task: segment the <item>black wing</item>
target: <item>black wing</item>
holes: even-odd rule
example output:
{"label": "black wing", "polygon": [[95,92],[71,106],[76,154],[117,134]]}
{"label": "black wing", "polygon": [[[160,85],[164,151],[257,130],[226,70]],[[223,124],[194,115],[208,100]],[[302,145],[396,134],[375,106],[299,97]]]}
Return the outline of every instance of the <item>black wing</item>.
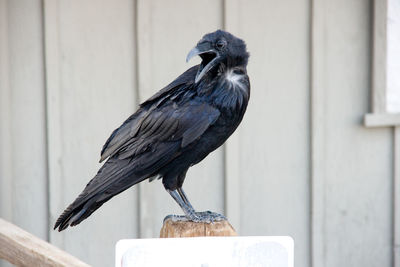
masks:
{"label": "black wing", "polygon": [[198,65],[189,69],[171,83],[141,104],[141,108],[127,119],[120,127],[114,130],[102,148],[100,162],[113,155],[127,142],[133,137],[137,136],[139,129],[146,118],[166,100],[176,97],[181,94],[185,93],[185,91],[193,85],[194,79],[198,69]]}
{"label": "black wing", "polygon": [[[150,151],[153,157],[165,157],[163,149],[160,151],[160,144],[166,143],[171,145],[176,142],[180,143],[180,148],[185,147],[201,136],[207,129],[211,125],[216,121],[220,114],[219,110],[205,103],[194,102],[190,102],[180,106],[172,104],[159,109],[152,110],[143,114],[145,114],[139,125],[136,125],[136,121],[131,121],[129,124],[135,132],[134,136],[129,135],[132,132],[118,131],[114,138],[121,140],[125,140],[125,142],[115,143],[115,147],[120,148],[112,151],[107,149],[103,152],[111,155],[109,157],[116,157],[120,159],[132,158],[133,163],[137,160],[141,161],[142,154]],[[146,165],[151,165],[151,161]]]}

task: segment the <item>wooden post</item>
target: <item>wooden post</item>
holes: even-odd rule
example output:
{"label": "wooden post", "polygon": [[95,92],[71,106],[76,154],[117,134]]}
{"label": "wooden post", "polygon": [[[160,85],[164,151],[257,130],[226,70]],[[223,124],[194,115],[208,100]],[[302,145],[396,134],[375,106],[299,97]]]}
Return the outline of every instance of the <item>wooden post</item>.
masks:
{"label": "wooden post", "polygon": [[218,221],[211,223],[199,223],[188,221],[179,221],[169,218],[165,220],[160,232],[160,237],[163,238],[188,237],[213,236],[237,236],[236,232],[229,222],[226,220]]}
{"label": "wooden post", "polygon": [[61,266],[88,267],[90,266],[56,247],[48,243],[14,225],[1,219],[0,220],[0,257],[17,266],[40,266],[44,267],[49,266]]}

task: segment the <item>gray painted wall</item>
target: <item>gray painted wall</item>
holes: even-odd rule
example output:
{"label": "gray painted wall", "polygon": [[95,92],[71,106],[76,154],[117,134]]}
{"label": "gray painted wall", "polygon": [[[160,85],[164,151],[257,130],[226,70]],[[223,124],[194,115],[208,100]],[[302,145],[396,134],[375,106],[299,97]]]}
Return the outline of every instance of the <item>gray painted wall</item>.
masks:
{"label": "gray painted wall", "polygon": [[141,184],[116,197],[80,225],[60,233],[51,230],[56,218],[79,193],[101,165],[97,163],[101,146],[112,131],[135,110],[138,104],[164,86],[194,63],[185,64],[185,55],[205,33],[222,27],[246,40],[251,57],[248,69],[252,85],[251,101],[243,123],[227,144],[189,171],[185,188],[195,207],[225,213],[241,235],[291,235],[295,240],[295,261],[297,267],[316,266],[391,266],[393,257],[392,242],[392,197],[394,137],[392,128],[369,129],[362,126],[361,119],[370,109],[370,99],[372,2],[361,0],[242,1],[238,0],[202,1],[123,0],[113,1],[0,0],[0,216],[49,241],[94,266],[112,266],[116,241],[123,238],[158,237],[164,215],[181,212],[159,181]]}

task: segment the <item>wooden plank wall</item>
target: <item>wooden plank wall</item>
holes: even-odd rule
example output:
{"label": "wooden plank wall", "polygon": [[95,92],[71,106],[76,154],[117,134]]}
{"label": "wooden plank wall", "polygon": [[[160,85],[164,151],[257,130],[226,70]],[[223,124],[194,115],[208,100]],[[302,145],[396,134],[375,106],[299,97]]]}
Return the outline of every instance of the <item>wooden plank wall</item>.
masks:
{"label": "wooden plank wall", "polygon": [[46,121],[45,117],[46,111],[45,98],[43,38],[41,1],[25,1],[23,5],[21,1],[2,1],[0,3],[0,154],[0,199],[1,217],[14,222],[26,230],[44,239],[48,238],[47,160],[46,151]]}
{"label": "wooden plank wall", "polygon": [[116,197],[79,226],[60,233],[50,230],[58,215],[79,193],[101,165],[97,163],[101,147],[111,132],[136,109],[138,103],[150,96],[196,62],[185,63],[186,54],[206,32],[224,28],[245,39],[251,54],[249,69],[252,84],[251,101],[243,123],[227,144],[189,171],[184,187],[195,207],[226,213],[240,235],[290,235],[294,237],[296,266],[332,267],[339,266],[390,266],[393,260],[392,236],[398,229],[391,224],[393,196],[394,151],[394,131],[388,128],[368,129],[362,126],[361,117],[370,111],[371,1],[355,0],[326,1],[322,0],[280,1],[209,0],[205,1],[165,0],[88,0],[84,1],[56,0],[0,0],[0,216],[49,241],[93,266],[112,266],[116,241],[123,238],[158,237],[164,215],[181,212],[159,181],[141,184]]}
{"label": "wooden plank wall", "polygon": [[[313,244],[313,258],[314,266],[390,266],[391,243],[391,192],[393,144],[391,128],[367,129],[361,126],[362,116],[370,111],[371,35],[371,3],[366,1],[321,1],[314,1],[313,25],[320,28],[313,43],[312,56],[319,65],[319,71],[313,74],[313,80],[318,81],[319,85],[312,88],[315,95],[312,102],[315,108],[313,130],[319,138],[315,144],[315,151],[319,157],[314,163],[322,162],[323,166],[314,165],[312,169],[319,169],[313,178],[314,184],[323,180],[323,186],[314,188],[320,190],[312,193],[316,201],[320,201],[313,212],[317,215],[323,213],[323,218],[313,221],[321,225],[314,225],[315,229],[323,229],[314,232],[317,243]],[[374,249],[369,248],[373,243]]]}

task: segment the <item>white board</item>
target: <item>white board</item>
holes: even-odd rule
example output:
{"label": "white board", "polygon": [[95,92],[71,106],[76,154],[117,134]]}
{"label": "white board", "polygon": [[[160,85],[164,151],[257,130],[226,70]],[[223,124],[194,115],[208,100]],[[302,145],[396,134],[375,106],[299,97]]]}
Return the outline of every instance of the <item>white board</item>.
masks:
{"label": "white board", "polygon": [[116,267],[143,266],[172,266],[176,267],[199,266],[206,267],[219,266],[231,266],[229,267],[249,266],[293,267],[294,242],[292,238],[287,236],[255,236],[253,237],[207,237],[185,238],[174,238],[140,239],[120,240],[116,246]]}

